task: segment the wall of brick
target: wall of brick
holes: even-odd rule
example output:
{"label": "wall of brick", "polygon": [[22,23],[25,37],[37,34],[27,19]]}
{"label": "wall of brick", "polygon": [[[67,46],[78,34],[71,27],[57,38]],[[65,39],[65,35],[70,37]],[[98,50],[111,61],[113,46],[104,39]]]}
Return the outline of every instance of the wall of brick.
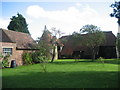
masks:
{"label": "wall of brick", "polygon": [[18,61],[16,61],[18,65],[23,65],[23,62],[22,57],[23,53],[30,53],[35,51],[33,50],[16,50],[16,60]]}
{"label": "wall of brick", "polygon": [[[11,60],[15,60],[16,54],[16,43],[3,42],[0,42],[0,46],[1,44],[0,49],[0,53],[4,54],[3,53],[3,48],[12,48],[12,55],[10,55],[9,61],[11,64]],[[9,65],[10,67],[10,64]]]}
{"label": "wall of brick", "polygon": [[22,50],[16,50],[16,52],[15,59],[18,66],[23,65],[22,56],[22,55],[24,51]]}
{"label": "wall of brick", "polygon": [[[0,53],[3,53],[3,48],[12,48],[12,56],[11,54],[9,61],[11,65],[11,60],[16,60],[16,62],[18,66],[23,65],[22,54],[26,52],[29,52],[27,53],[32,52],[34,51],[32,50],[16,50],[16,43],[0,42]],[[9,66],[10,66],[10,65],[9,64]]]}

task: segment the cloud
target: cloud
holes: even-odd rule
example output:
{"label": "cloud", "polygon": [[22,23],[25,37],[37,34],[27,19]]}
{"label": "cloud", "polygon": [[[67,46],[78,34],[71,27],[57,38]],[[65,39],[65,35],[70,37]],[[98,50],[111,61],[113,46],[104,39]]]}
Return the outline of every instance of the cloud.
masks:
{"label": "cloud", "polygon": [[76,7],[77,5],[78,7],[83,5],[80,3],[76,3]]}
{"label": "cloud", "polygon": [[[31,16],[31,17],[38,18],[42,15],[44,15],[44,11],[43,8],[42,8],[37,5],[33,5],[35,6],[29,6],[27,9],[27,14]],[[41,13],[42,13],[42,14],[41,15]]]}
{"label": "cloud", "polygon": [[9,24],[9,20],[1,18],[0,19],[0,28],[7,29],[7,27]]}
{"label": "cloud", "polygon": [[[43,27],[44,29],[44,25],[47,25],[49,30],[51,27],[55,27],[59,29],[67,34],[71,34],[74,31],[79,31],[80,27],[81,29],[83,25],[89,24],[93,24],[101,28],[102,30],[107,31],[113,31],[114,34],[116,34],[117,30],[117,26],[116,19],[114,18],[112,18],[108,16],[107,17],[100,15],[99,14],[95,9],[91,8],[88,6],[84,8],[81,8],[81,10],[74,6],[70,7],[66,8],[68,9],[62,10],[58,10],[52,11],[46,10],[43,8],[37,5],[33,5],[28,7],[26,12],[28,16],[28,18],[32,20],[31,24],[30,22],[29,24],[30,30],[34,39],[37,37],[41,37],[40,36],[42,33]],[[80,6],[82,4],[78,3],[76,5]],[[35,31],[36,29],[36,33]]]}

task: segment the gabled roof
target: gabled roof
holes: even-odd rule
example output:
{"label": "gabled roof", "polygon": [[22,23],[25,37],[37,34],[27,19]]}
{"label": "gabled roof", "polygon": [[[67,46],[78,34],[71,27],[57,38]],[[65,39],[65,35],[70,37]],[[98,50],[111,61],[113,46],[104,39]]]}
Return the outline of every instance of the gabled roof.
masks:
{"label": "gabled roof", "polygon": [[0,29],[0,42],[5,42],[16,43],[17,47],[17,49],[34,49],[34,47],[36,44],[30,35],[25,33],[13,31],[10,30]]}
{"label": "gabled roof", "polygon": [[7,35],[3,30],[4,29],[0,29],[0,42],[13,42]]}
{"label": "gabled roof", "polygon": [[[90,48],[88,48],[84,46],[77,45],[74,43],[73,42],[71,39],[71,35],[67,36],[64,36],[60,38],[60,40],[64,39],[68,41],[64,44],[64,45],[63,49],[61,53],[63,55],[72,55],[73,51],[80,51],[78,50],[83,51],[85,51],[89,49]],[[112,31],[107,31],[103,32],[105,35],[105,42],[99,46],[115,46],[116,44],[116,38],[114,34],[113,35]],[[82,35],[86,38],[87,38],[87,34]],[[77,41],[77,42],[81,42],[79,41],[81,40]]]}
{"label": "gabled roof", "polygon": [[105,39],[106,37],[105,41],[106,42],[101,45],[102,46],[115,46],[116,44],[116,36],[111,32],[113,31],[105,31],[103,32],[105,35]]}

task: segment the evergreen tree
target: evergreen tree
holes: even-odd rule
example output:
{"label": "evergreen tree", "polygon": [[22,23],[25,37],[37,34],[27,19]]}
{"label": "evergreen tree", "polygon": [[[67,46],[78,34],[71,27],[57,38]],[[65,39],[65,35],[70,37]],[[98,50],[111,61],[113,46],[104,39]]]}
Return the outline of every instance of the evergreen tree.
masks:
{"label": "evergreen tree", "polygon": [[12,18],[10,18],[11,20],[7,28],[10,30],[17,31],[18,32],[22,32],[30,34],[27,26],[29,25],[27,24],[25,19],[22,15],[18,13],[17,16],[12,16]]}

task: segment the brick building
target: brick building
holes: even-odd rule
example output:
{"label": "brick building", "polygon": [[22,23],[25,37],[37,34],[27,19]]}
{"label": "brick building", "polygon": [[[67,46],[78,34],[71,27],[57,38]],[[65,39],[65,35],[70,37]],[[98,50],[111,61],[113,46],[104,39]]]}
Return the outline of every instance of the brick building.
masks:
{"label": "brick building", "polygon": [[30,35],[25,33],[13,31],[10,30],[0,29],[0,53],[3,55],[5,55],[9,53],[10,54],[10,58],[9,62],[11,62],[11,60],[16,60],[17,65],[23,65],[22,56],[23,53],[26,52],[31,52],[35,50],[36,50],[35,47],[36,44]]}
{"label": "brick building", "polygon": [[[66,42],[65,41],[64,46],[60,54],[61,54],[60,58],[73,58],[75,54],[80,55],[80,58],[91,58],[91,54],[90,47],[88,47],[80,45],[76,45],[75,42],[72,41],[71,37],[73,36],[71,35],[67,35],[69,36],[64,36],[59,39],[63,41],[64,39]],[[116,36],[111,32],[113,31],[105,31],[103,32],[105,35],[105,39],[104,43],[99,46],[99,48],[98,52],[96,56],[96,58],[100,57],[107,58],[114,58],[118,57],[116,55]],[[84,38],[87,38],[87,34],[84,34]],[[82,42],[79,40],[77,41],[76,42]]]}

